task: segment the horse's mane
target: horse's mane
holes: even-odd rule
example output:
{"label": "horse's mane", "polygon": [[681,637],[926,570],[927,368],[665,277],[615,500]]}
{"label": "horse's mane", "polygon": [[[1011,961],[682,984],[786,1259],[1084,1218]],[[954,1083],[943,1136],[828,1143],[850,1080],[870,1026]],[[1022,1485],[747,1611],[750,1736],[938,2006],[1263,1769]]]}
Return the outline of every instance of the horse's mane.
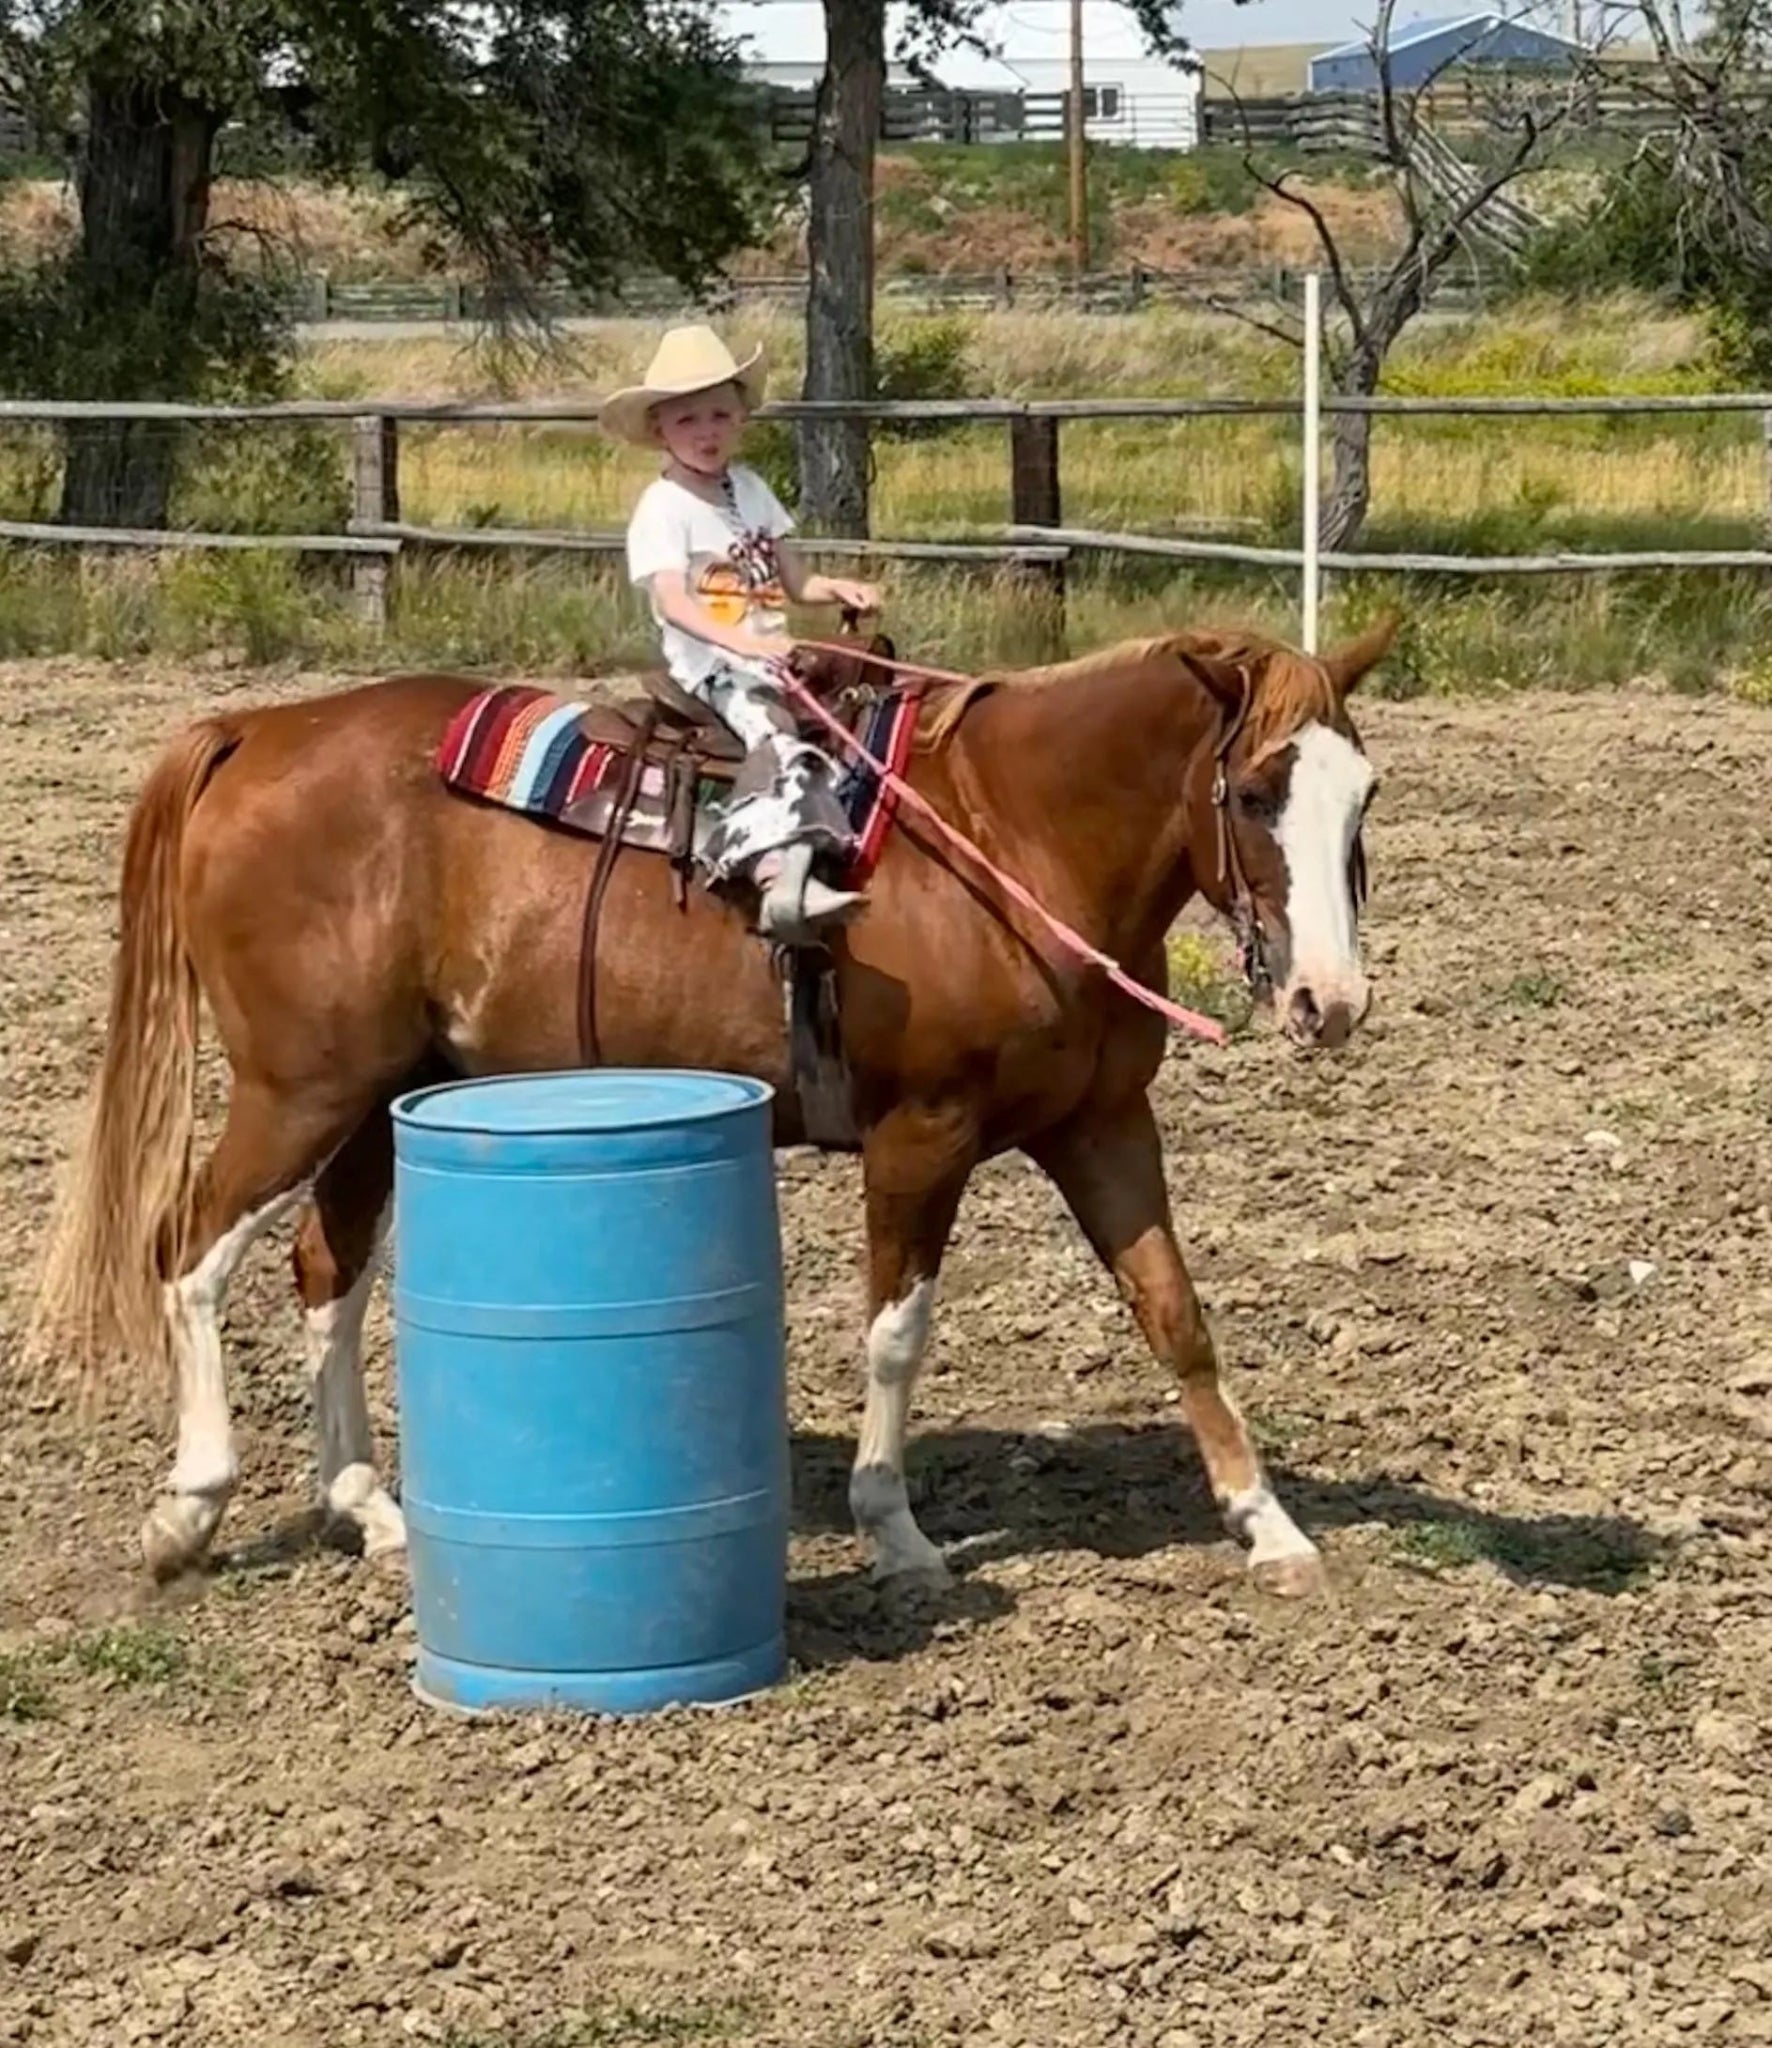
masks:
{"label": "horse's mane", "polygon": [[952,688],[938,701],[924,733],[924,744],[933,750],[945,745],[975,702],[996,690],[1042,690],[1061,685],[1144,674],[1172,675],[1177,667],[1198,662],[1245,672],[1252,695],[1242,737],[1250,754],[1258,756],[1282,745],[1313,720],[1338,729],[1347,723],[1340,696],[1324,664],[1280,642],[1249,630],[1202,628],[1129,640],[1075,659],[1019,670],[986,673],[970,684]]}

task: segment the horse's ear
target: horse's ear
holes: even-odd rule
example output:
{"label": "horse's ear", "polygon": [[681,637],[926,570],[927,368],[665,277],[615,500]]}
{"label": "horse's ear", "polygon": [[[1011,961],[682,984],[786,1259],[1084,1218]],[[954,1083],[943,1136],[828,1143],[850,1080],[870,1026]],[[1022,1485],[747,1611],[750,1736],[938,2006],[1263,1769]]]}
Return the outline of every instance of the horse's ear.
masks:
{"label": "horse's ear", "polygon": [[1391,610],[1356,638],[1323,657],[1323,664],[1339,696],[1344,697],[1352,691],[1361,679],[1390,649],[1401,623],[1401,611]]}
{"label": "horse's ear", "polygon": [[896,644],[890,636],[882,632],[876,632],[870,639],[868,646],[870,652],[886,660],[896,660]]}
{"label": "horse's ear", "polygon": [[1187,647],[1177,647],[1176,652],[1181,663],[1227,712],[1236,713],[1250,690],[1250,678],[1246,666]]}

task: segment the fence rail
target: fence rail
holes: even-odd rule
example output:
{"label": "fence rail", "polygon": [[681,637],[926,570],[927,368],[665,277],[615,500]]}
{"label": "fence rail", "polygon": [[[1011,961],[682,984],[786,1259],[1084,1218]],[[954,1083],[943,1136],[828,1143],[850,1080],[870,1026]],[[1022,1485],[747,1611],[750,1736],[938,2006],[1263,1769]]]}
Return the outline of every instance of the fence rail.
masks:
{"label": "fence rail", "polygon": [[[1443,138],[1490,137],[1509,111],[1552,94],[1567,101],[1566,125],[1577,132],[1597,130],[1636,137],[1674,127],[1679,117],[1666,96],[1625,73],[1577,81],[1566,71],[1549,74],[1473,65],[1448,72],[1417,93],[1399,87],[1396,98],[1409,108],[1412,120]],[[1206,96],[1199,113],[1202,142],[1286,148],[1364,158],[1379,153],[1383,143],[1376,94],[1344,91],[1231,97]],[[1772,82],[1760,79],[1751,88],[1731,87],[1760,112],[1772,114]]]}
{"label": "fence rail", "polygon": [[[37,426],[96,420],[200,423],[349,422],[353,512],[345,534],[209,533],[0,520],[0,544],[177,550],[265,548],[349,559],[359,615],[377,625],[386,619],[390,571],[405,551],[437,549],[611,555],[621,551],[622,535],[579,530],[431,526],[403,516],[399,474],[402,425],[542,425],[591,428],[598,401],[583,397],[523,401],[301,400],[235,405],[164,402],[0,400],[0,423]],[[1306,563],[1305,551],[1195,535],[1134,534],[1067,525],[1063,517],[1062,432],[1065,422],[1257,418],[1298,420],[1304,408],[1297,398],[1182,397],[850,402],[776,401],[759,416],[791,420],[818,417],[1006,430],[1005,524],[952,540],[909,537],[807,538],[813,555],[994,567],[1015,576],[1047,604],[1054,638],[1062,637],[1066,568],[1075,555],[1096,553],[1288,570]],[[1772,539],[1772,392],[1622,396],[1322,397],[1321,412],[1404,419],[1439,417],[1559,418],[1759,415],[1768,452],[1768,535]],[[1772,571],[1769,547],[1494,556],[1342,551],[1315,557],[1325,571],[1468,577],[1700,570]]]}
{"label": "fence rail", "polygon": [[[1247,306],[1275,302],[1293,306],[1301,301],[1304,271],[1286,266],[1168,269],[1135,263],[1122,270],[1085,274],[1010,269],[897,274],[879,281],[878,302],[951,312],[1063,307],[1103,313],[1133,313],[1153,305]],[[335,281],[315,274],[301,281],[291,297],[296,318],[309,325],[352,322],[476,323],[487,319],[488,307],[474,283],[455,279]],[[662,278],[631,281],[618,296],[551,288],[541,295],[545,310],[557,319],[655,316],[693,307],[717,314],[753,305],[803,309],[809,282],[802,272],[731,277],[697,294]],[[1454,269],[1435,280],[1434,301],[1443,306],[1475,305],[1483,296],[1484,280],[1475,270]],[[1374,266],[1351,266],[1355,287],[1367,286],[1381,274]]]}
{"label": "fence rail", "polygon": [[[210,423],[377,419],[444,424],[595,424],[601,400],[577,396],[534,400],[459,400],[378,398],[308,399],[237,403],[218,402],[0,399],[0,420],[31,424],[100,419]],[[1166,420],[1215,417],[1300,418],[1302,401],[1293,397],[1141,396],[1129,398],[768,401],[756,413],[758,419],[832,418],[952,426],[1003,424],[1021,420]],[[1772,412],[1772,391],[1625,395],[1349,395],[1325,393],[1320,402],[1324,414],[1364,414],[1376,417],[1604,417],[1754,414]]]}

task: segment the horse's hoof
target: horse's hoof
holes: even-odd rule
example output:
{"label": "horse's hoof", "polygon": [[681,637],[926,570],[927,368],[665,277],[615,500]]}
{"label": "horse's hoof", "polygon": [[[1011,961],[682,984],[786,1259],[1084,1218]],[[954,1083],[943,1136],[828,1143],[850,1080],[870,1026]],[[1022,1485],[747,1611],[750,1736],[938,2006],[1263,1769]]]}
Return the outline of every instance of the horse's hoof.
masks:
{"label": "horse's hoof", "polygon": [[1282,1598],[1299,1599],[1321,1596],[1327,1592],[1328,1582],[1321,1555],[1313,1551],[1252,1561],[1248,1569],[1251,1583],[1263,1593]]}
{"label": "horse's hoof", "polygon": [[371,1466],[357,1463],[340,1472],[328,1488],[324,1507],[335,1520],[352,1525],[359,1532],[361,1555],[366,1560],[403,1552],[406,1547],[406,1526],[401,1508],[381,1484]]}
{"label": "horse's hoof", "polygon": [[871,1575],[876,1586],[895,1593],[920,1592],[933,1594],[946,1591],[954,1584],[954,1575],[939,1552],[931,1545],[929,1557],[925,1558],[890,1560],[884,1558],[876,1562]]}
{"label": "horse's hoof", "polygon": [[174,1496],[157,1502],[143,1521],[141,1532],[141,1548],[145,1566],[156,1583],[163,1584],[181,1575],[204,1555],[220,1515],[190,1496]]}
{"label": "horse's hoof", "polygon": [[395,1509],[390,1520],[379,1520],[365,1525],[363,1531],[363,1555],[365,1560],[398,1559],[404,1556],[407,1546],[404,1520]]}

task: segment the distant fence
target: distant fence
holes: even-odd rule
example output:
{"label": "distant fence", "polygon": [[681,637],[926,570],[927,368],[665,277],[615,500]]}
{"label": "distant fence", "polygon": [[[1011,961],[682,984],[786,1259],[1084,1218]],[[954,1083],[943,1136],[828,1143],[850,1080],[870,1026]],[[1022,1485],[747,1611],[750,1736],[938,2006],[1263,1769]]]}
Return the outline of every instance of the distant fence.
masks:
{"label": "distant fence", "polygon": [[[877,304],[946,312],[1062,308],[1103,313],[1132,313],[1155,304],[1210,306],[1301,303],[1304,270],[1280,265],[1162,270],[1135,263],[1122,270],[1084,275],[1000,268],[989,271],[902,273],[878,280]],[[316,274],[302,281],[293,298],[297,317],[306,323],[477,323],[488,313],[478,287],[458,279],[338,281]],[[808,279],[797,273],[730,277],[696,295],[665,279],[633,279],[617,294],[590,294],[552,287],[540,295],[544,309],[555,319],[647,317],[694,308],[718,314],[746,307],[804,308]],[[1454,265],[1435,278],[1433,303],[1447,306],[1480,304],[1486,283],[1477,270]],[[1353,264],[1348,273],[1356,288],[1369,287],[1381,273],[1377,269]]]}
{"label": "distant fence", "polygon": [[[353,508],[347,533],[326,535],[205,533],[0,521],[0,543],[156,550],[265,548],[349,559],[360,616],[376,625],[386,619],[391,564],[408,551],[485,551],[618,557],[625,542],[619,533],[493,527],[433,527],[405,518],[399,478],[402,425],[574,424],[590,428],[598,407],[594,398],[520,402],[301,400],[252,405],[0,400],[0,427],[101,419],[177,423],[333,421],[350,426]],[[1055,639],[1062,637],[1066,565],[1082,552],[1288,570],[1305,564],[1303,549],[1252,545],[1198,536],[1121,533],[1069,526],[1064,522],[1061,452],[1064,423],[1091,420],[1135,422],[1237,417],[1301,418],[1298,399],[1198,398],[987,400],[858,403],[783,401],[762,407],[760,417],[1001,427],[1006,433],[1005,525],[959,540],[887,537],[848,540],[807,537],[812,555],[990,566],[1014,575],[1042,602]],[[1772,503],[1768,502],[1769,546],[1757,548],[1486,556],[1356,552],[1322,553],[1317,559],[1325,572],[1496,577],[1707,569],[1772,570]],[[1640,417],[1718,414],[1758,415],[1772,458],[1772,392],[1631,397],[1323,397],[1321,412],[1387,417]]]}
{"label": "distant fence", "polygon": [[[936,143],[971,145],[1061,139],[1068,135],[1071,117],[1069,92],[992,92],[930,87],[888,88],[883,97],[878,140],[896,146]],[[1198,138],[1200,95],[1186,73],[1177,71],[1174,92],[1135,94],[1116,84],[1092,84],[1085,87],[1084,133],[1089,141],[1140,146],[1191,148]],[[767,88],[767,120],[771,141],[786,148],[810,147],[816,119],[816,93],[810,88],[775,86]]]}
{"label": "distant fence", "polygon": [[1231,99],[1207,99],[1202,103],[1200,136],[1202,143],[1235,146],[1279,147],[1368,158],[1376,153],[1383,139],[1374,98],[1356,93],[1304,93]]}
{"label": "distant fence", "polygon": [[[1599,69],[1580,79],[1568,72],[1527,71],[1474,65],[1453,67],[1418,92],[1399,86],[1395,96],[1416,122],[1442,139],[1490,139],[1507,107],[1541,101],[1550,93],[1567,102],[1567,128],[1639,136],[1674,126],[1677,116],[1664,94],[1653,91],[1626,64]],[[1337,91],[1204,99],[1200,112],[1200,140],[1209,144],[1258,146],[1366,157],[1380,155],[1384,142],[1377,94]],[[1731,100],[1772,119],[1772,77],[1731,84]]]}

